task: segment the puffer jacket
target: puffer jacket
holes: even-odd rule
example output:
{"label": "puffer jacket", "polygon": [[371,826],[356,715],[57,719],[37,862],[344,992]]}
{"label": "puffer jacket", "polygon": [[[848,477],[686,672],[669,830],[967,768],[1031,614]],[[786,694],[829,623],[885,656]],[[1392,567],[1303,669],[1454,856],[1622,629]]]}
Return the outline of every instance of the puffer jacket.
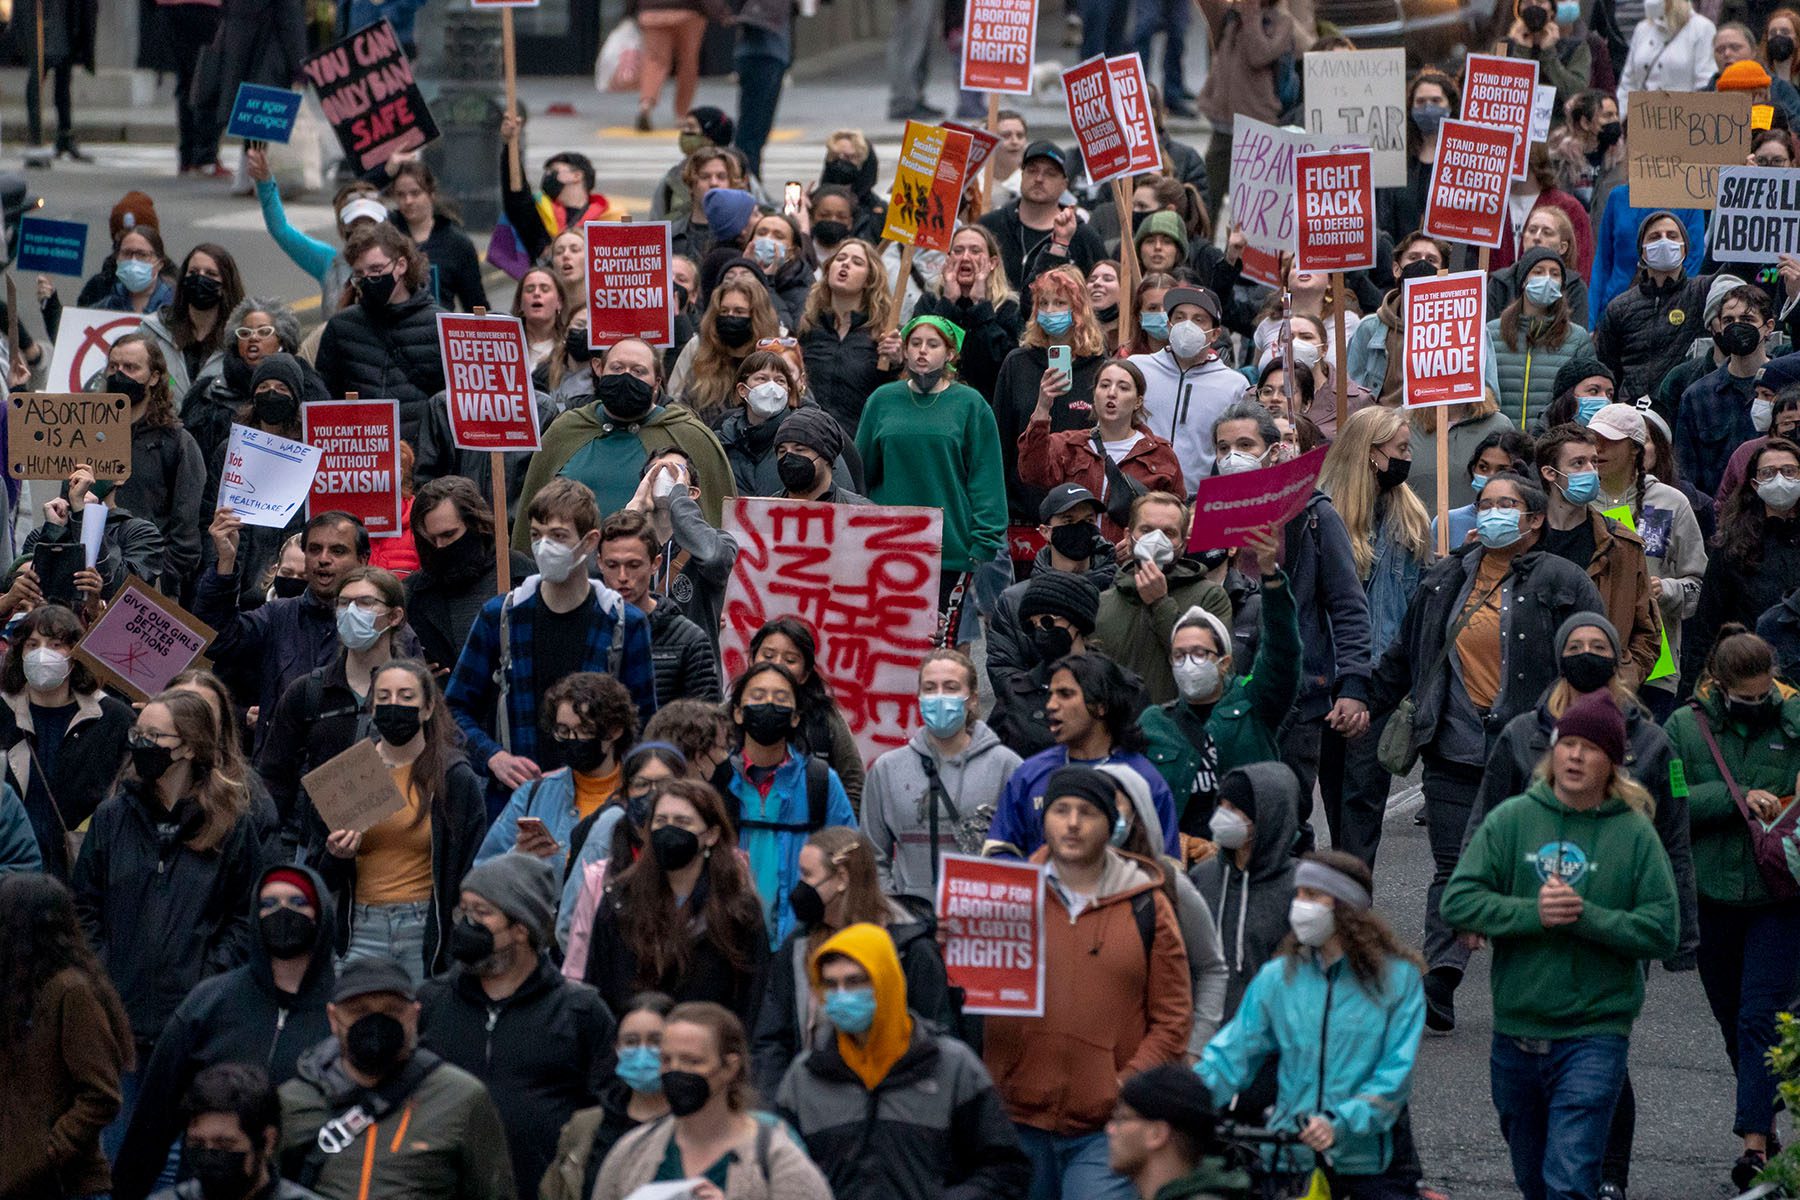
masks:
{"label": "puffer jacket", "polygon": [[804,331],[799,337],[810,391],[819,404],[836,419],[845,431],[847,440],[854,439],[864,404],[874,389],[895,378],[895,373],[881,371],[877,365],[877,347],[882,331],[870,328],[865,313],[851,313],[849,330],[840,338],[834,321],[827,319]]}
{"label": "puffer jacket", "polygon": [[1337,699],[1365,700],[1371,666],[1369,602],[1354,566],[1354,561],[1344,523],[1324,492],[1315,491],[1302,512],[1285,525],[1283,566],[1294,595],[1304,655],[1304,671],[1297,712],[1303,719],[1323,715]]}
{"label": "puffer jacket", "polygon": [[315,361],[332,396],[356,392],[365,397],[398,398],[402,439],[417,447],[430,398],[445,387],[435,314],[443,310],[424,289],[376,315],[360,303],[348,306],[330,319],[323,331]]}
{"label": "puffer jacket", "polygon": [[1592,340],[1587,330],[1571,321],[1560,347],[1531,346],[1524,328],[1531,319],[1521,314],[1517,350],[1506,342],[1498,316],[1487,323],[1487,334],[1495,357],[1498,376],[1500,409],[1509,415],[1520,429],[1539,430],[1543,424],[1543,415],[1555,397],[1554,382],[1562,366],[1571,361],[1593,357]]}
{"label": "puffer jacket", "polygon": [[[986,670],[993,689],[997,695],[1005,691],[1010,678],[1030,670],[1039,661],[1028,632],[1023,629],[1017,614],[1029,579],[1008,586],[1000,595],[990,616],[987,638]],[[1109,546],[1090,560],[1085,575],[1103,595],[1112,585],[1119,568]],[[1039,550],[1032,563],[1032,573],[1052,570],[1049,546]]]}
{"label": "puffer jacket", "polygon": [[[1667,283],[1657,284],[1645,270],[1639,270],[1630,287],[1611,300],[1594,329],[1594,347],[1597,357],[1618,379],[1617,395],[1628,403],[1652,392],[1666,373],[1685,358],[1691,344],[1706,333],[1702,316],[1713,275],[1690,276],[1683,270]],[[1639,226],[1640,244],[1644,226],[1654,219],[1677,216],[1663,209],[1649,214]]]}
{"label": "puffer jacket", "polygon": [[[967,824],[985,834],[1006,781],[1023,760],[987,723],[977,720],[970,728],[971,741],[960,753],[941,759],[923,727],[913,732],[906,746],[890,750],[876,759],[865,777],[860,816],[862,830],[875,847],[878,878],[884,895],[908,895],[935,904],[937,887],[936,855],[962,851],[961,829]],[[929,807],[932,803],[927,763],[933,764],[950,807],[946,812],[942,799],[937,802],[937,843],[932,845]]]}
{"label": "puffer jacket", "polygon": [[656,597],[656,605],[649,614],[656,693],[660,706],[679,699],[694,699],[716,704],[721,698],[718,658],[711,638],[673,603],[662,597]]}
{"label": "puffer jacket", "polygon": [[[222,368],[223,350],[216,350],[206,355],[198,371],[191,371],[186,354],[178,348],[169,325],[173,309],[165,307],[145,314],[138,331],[149,339],[163,354],[167,366],[170,387],[178,404],[196,382],[218,375]],[[218,320],[223,321],[226,314],[219,311]]]}
{"label": "puffer jacket", "polygon": [[126,761],[126,739],[136,717],[129,705],[98,688],[90,693],[72,692],[76,711],[67,723],[53,769],[42,762],[37,752],[35,720],[27,691],[0,694],[0,752],[5,756],[5,781],[18,795],[41,857],[41,869],[68,883],[74,863],[70,859],[65,834],[82,826],[93,814]]}
{"label": "puffer jacket", "polygon": [[1288,910],[1294,892],[1292,847],[1299,821],[1299,783],[1293,771],[1278,760],[1247,764],[1225,774],[1241,774],[1248,782],[1257,800],[1250,856],[1241,868],[1234,852],[1222,851],[1190,868],[1188,877],[1210,908],[1229,972],[1224,1010],[1228,1020],[1235,1012],[1252,978],[1272,956],[1289,931]]}

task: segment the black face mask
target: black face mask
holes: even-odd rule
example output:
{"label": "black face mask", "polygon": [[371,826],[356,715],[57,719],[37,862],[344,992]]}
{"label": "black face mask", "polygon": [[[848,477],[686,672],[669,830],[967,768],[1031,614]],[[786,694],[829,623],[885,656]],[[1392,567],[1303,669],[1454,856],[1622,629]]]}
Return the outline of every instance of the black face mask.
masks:
{"label": "black face mask", "polygon": [[262,944],[273,959],[294,959],[310,953],[316,943],[318,925],[316,921],[295,909],[283,907],[259,918],[258,928]]}
{"label": "black face mask", "polygon": [[359,277],[356,282],[356,288],[359,300],[364,308],[377,311],[386,309],[391,302],[398,280],[390,273],[371,277]]}
{"label": "black face mask", "polygon": [[821,175],[821,184],[849,187],[855,187],[861,173],[861,167],[857,164],[841,158],[832,158],[825,163]]}
{"label": "black face mask", "polygon": [[748,342],[754,333],[751,318],[742,316],[720,316],[716,323],[717,335],[722,344],[731,348],[737,348]]}
{"label": "black face mask", "polygon": [[222,282],[209,276],[195,272],[189,272],[184,277],[182,286],[188,303],[191,308],[202,311],[211,311],[219,306],[223,297],[223,287]]}
{"label": "black face mask", "polygon": [[277,575],[271,580],[271,585],[276,598],[291,598],[301,596],[305,591],[308,583],[304,577],[284,576]]}
{"label": "black face mask", "polygon": [[557,745],[565,763],[575,771],[585,773],[593,772],[606,762],[610,753],[609,739],[601,736],[565,740],[557,739]]}
{"label": "black face mask", "polygon": [[1609,121],[1600,125],[1596,134],[1598,148],[1602,151],[1608,150],[1620,141],[1623,135],[1622,121]]}
{"label": "black face mask", "polygon": [[422,709],[416,706],[401,704],[377,704],[373,707],[371,722],[383,741],[392,746],[399,746],[410,742],[422,729]]}
{"label": "black face mask", "polygon": [[814,887],[802,879],[796,882],[790,891],[788,899],[789,905],[797,921],[803,926],[812,927],[821,923],[825,916],[825,902]]}
{"label": "black face mask", "polygon": [[1378,486],[1382,492],[1386,492],[1404,484],[1409,476],[1411,465],[1411,460],[1390,457],[1385,465],[1375,472]]}
{"label": "black face mask", "polygon": [[798,495],[810,492],[816,483],[818,467],[812,459],[799,453],[790,452],[780,455],[777,464],[778,476],[784,488],[790,493]]}
{"label": "black face mask", "polygon": [[565,333],[565,351],[571,361],[583,363],[590,361],[592,353],[588,343],[587,327],[572,327]]}
{"label": "black face mask", "polygon": [[1200,562],[1205,571],[1210,572],[1229,559],[1230,553],[1229,549],[1209,549],[1190,556]]}
{"label": "black face mask", "polygon": [[285,392],[272,389],[256,393],[252,402],[253,417],[262,425],[274,427],[284,427],[292,425],[299,417],[299,400]]}
{"label": "black face mask", "polygon": [[594,393],[597,401],[614,420],[629,424],[641,421],[655,407],[655,392],[650,384],[637,376],[627,373],[616,373],[599,376],[595,379]]}
{"label": "black face mask", "polygon": [[547,197],[553,200],[558,200],[565,186],[555,170],[546,170],[540,181],[540,191]]}
{"label": "black face mask", "polygon": [[774,746],[785,744],[792,730],[794,710],[791,706],[769,703],[759,703],[744,706],[742,723],[746,736],[759,745]]}
{"label": "black face mask", "polygon": [[167,774],[173,764],[173,749],[157,744],[130,747],[130,757],[134,772],[144,784],[154,784]]}
{"label": "black face mask", "polygon": [[945,372],[944,368],[940,367],[925,371],[912,373],[910,385],[914,391],[921,395],[928,394],[934,390],[943,379]]}
{"label": "black face mask", "polygon": [[1548,25],[1551,14],[1547,9],[1536,6],[1523,9],[1520,14],[1521,20],[1527,30],[1534,33],[1542,30]]}
{"label": "black face mask", "polygon": [[1428,260],[1415,260],[1402,268],[1399,278],[1409,279],[1436,278],[1438,267]]}
{"label": "black face mask", "polygon": [[364,1074],[384,1079],[399,1063],[406,1047],[406,1030],[397,1018],[385,1013],[376,1012],[364,1015],[351,1024],[345,1035],[343,1049],[350,1063]]}
{"label": "black face mask", "polygon": [[1064,627],[1053,625],[1033,626],[1031,633],[1032,641],[1040,661],[1047,664],[1055,662],[1069,655],[1073,648],[1073,634]]}
{"label": "black face mask", "polygon": [[726,758],[716,765],[709,780],[714,789],[722,796],[729,795],[729,788],[734,776],[734,772],[730,759]]}
{"label": "black face mask", "polygon": [[448,951],[452,958],[466,966],[475,967],[493,958],[496,951],[494,934],[487,926],[464,917],[457,920],[452,928],[448,942]]}
{"label": "black face mask", "polygon": [[1754,352],[1761,342],[1762,336],[1759,327],[1747,321],[1735,320],[1727,323],[1723,329],[1714,335],[1713,340],[1721,352],[1729,356],[1743,356]]}
{"label": "black face mask", "polygon": [[110,372],[106,378],[106,391],[124,395],[132,407],[143,403],[147,394],[147,385],[121,372]]}
{"label": "black face mask", "polygon": [[1726,713],[1729,718],[1751,728],[1760,728],[1771,724],[1779,714],[1779,709],[1766,698],[1750,701],[1733,698],[1727,698],[1724,703]]}
{"label": "black face mask", "polygon": [[422,567],[435,579],[454,586],[464,585],[480,577],[493,562],[492,546],[485,545],[474,533],[466,532],[445,546],[433,547],[426,540],[418,540],[417,547]]}
{"label": "black face mask", "polygon": [[846,223],[829,219],[813,223],[812,236],[815,246],[825,248],[833,247],[850,236],[850,226]]}
{"label": "black face mask", "polygon": [[705,1107],[711,1095],[710,1086],[705,1076],[696,1073],[683,1071],[668,1071],[661,1074],[662,1093],[669,1103],[672,1114],[678,1118],[692,1115]]}
{"label": "black face mask", "polygon": [[198,1182],[205,1200],[243,1200],[252,1186],[253,1153],[235,1150],[188,1147],[183,1153],[192,1177]]}
{"label": "black face mask", "polygon": [[678,871],[691,864],[701,851],[698,835],[690,831],[671,824],[655,829],[650,835],[650,849],[659,867],[666,873]]}
{"label": "black face mask", "polygon": [[1767,44],[1769,55],[1772,61],[1779,62],[1785,62],[1794,56],[1796,49],[1796,43],[1795,39],[1784,34],[1776,34],[1768,37]]}
{"label": "black face mask", "polygon": [[1115,303],[1094,310],[1096,317],[1101,324],[1110,324],[1118,319],[1119,311],[1119,305]]}
{"label": "black face mask", "polygon": [[1086,522],[1077,522],[1051,528],[1049,536],[1050,545],[1056,553],[1067,559],[1085,561],[1093,555],[1099,538],[1098,531],[1093,525]]}
{"label": "black face mask", "polygon": [[1562,677],[1577,691],[1584,694],[1596,691],[1606,686],[1616,673],[1617,661],[1612,655],[1587,652],[1562,655],[1559,666]]}

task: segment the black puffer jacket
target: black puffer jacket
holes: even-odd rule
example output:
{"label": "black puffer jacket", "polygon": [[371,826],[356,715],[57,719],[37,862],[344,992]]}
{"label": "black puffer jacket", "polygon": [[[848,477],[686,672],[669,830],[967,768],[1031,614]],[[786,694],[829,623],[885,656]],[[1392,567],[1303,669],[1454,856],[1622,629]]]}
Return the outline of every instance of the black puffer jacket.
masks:
{"label": "black puffer jacket", "polygon": [[963,330],[964,337],[957,365],[958,379],[979,392],[992,404],[1001,365],[1018,345],[1022,330],[1020,306],[1016,300],[1007,299],[997,307],[987,300],[972,303],[967,298],[951,301],[936,293],[924,293],[915,305],[913,316],[934,315],[949,320]]}
{"label": "black puffer jacket", "polygon": [[1595,355],[1619,378],[1618,397],[1628,401],[1653,393],[1663,377],[1686,357],[1694,340],[1707,334],[1702,316],[1713,276],[1688,277],[1684,274],[1664,285],[1655,284],[1641,268],[1633,284],[1608,304],[1594,333]]}
{"label": "black puffer jacket", "polygon": [[843,426],[848,440],[854,439],[865,403],[873,390],[896,377],[893,372],[883,372],[877,366],[877,348],[881,331],[868,326],[865,314],[852,313],[848,332],[839,337],[835,324],[826,321],[806,331],[800,338],[809,386],[814,399]]}
{"label": "black puffer jacket", "polygon": [[435,316],[442,309],[423,290],[375,315],[360,303],[351,305],[334,315],[324,329],[315,359],[330,395],[340,398],[353,391],[366,398],[399,398],[402,439],[417,447],[426,408],[432,396],[445,388]]}
{"label": "black puffer jacket", "polygon": [[285,837],[289,845],[304,845],[323,840],[327,831],[313,829],[319,818],[300,786],[301,777],[347,749],[369,731],[357,696],[347,680],[344,652],[340,652],[330,663],[300,676],[284,690],[273,712],[263,714],[258,724],[267,723],[267,730],[255,760],[257,773],[266,780],[283,823]]}
{"label": "black puffer jacket", "polygon": [[189,593],[201,559],[202,522],[200,518],[206,479],[206,463],[193,436],[183,426],[150,427],[139,421],[132,427],[132,471],[130,477],[118,485],[118,505],[154,523],[164,534],[163,579],[152,579],[165,594],[179,597]]}
{"label": "black puffer jacket", "polygon": [[693,699],[714,703],[721,700],[718,660],[711,640],[704,631],[673,604],[656,596],[656,606],[649,615],[652,640],[652,654],[658,702],[663,705],[677,699]]}
{"label": "black puffer jacket", "polygon": [[[1029,632],[1021,624],[1018,613],[1029,579],[1008,586],[999,596],[990,619],[987,640],[986,670],[996,695],[1007,689],[1008,680],[1037,664],[1038,657]],[[1112,587],[1119,566],[1110,552],[1093,556],[1085,575],[1102,595]],[[1038,552],[1032,564],[1032,574],[1052,570],[1048,546]]]}
{"label": "black puffer jacket", "polygon": [[[781,496],[785,490],[780,481],[776,449],[781,418],[772,418],[759,424],[751,424],[746,408],[739,406],[727,411],[717,429],[718,438],[730,462],[738,494],[745,496]],[[860,459],[856,458],[852,444],[847,438],[844,451],[831,464],[834,478],[854,487],[862,485]],[[804,407],[814,407],[809,401]]]}

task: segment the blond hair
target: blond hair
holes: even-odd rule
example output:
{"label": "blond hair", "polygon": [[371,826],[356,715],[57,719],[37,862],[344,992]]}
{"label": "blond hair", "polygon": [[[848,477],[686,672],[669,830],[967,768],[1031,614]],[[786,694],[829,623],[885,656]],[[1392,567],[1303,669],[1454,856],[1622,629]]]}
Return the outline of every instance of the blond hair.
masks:
{"label": "blond hair", "polygon": [[1378,514],[1388,535],[1416,558],[1424,559],[1429,553],[1429,513],[1411,489],[1402,485],[1382,493],[1369,460],[1375,448],[1391,440],[1406,428],[1406,415],[1401,410],[1376,406],[1352,412],[1326,454],[1318,485],[1331,499],[1347,530],[1359,576],[1366,580],[1374,564],[1373,538]]}
{"label": "blond hair", "polygon": [[817,327],[834,325],[832,297],[828,281],[828,274],[837,256],[849,248],[860,248],[869,264],[868,274],[857,305],[865,318],[865,324],[872,332],[886,329],[892,313],[892,305],[886,268],[880,255],[872,244],[860,238],[847,238],[834,248],[829,257],[820,265],[817,279],[809,290],[797,331],[803,337]]}

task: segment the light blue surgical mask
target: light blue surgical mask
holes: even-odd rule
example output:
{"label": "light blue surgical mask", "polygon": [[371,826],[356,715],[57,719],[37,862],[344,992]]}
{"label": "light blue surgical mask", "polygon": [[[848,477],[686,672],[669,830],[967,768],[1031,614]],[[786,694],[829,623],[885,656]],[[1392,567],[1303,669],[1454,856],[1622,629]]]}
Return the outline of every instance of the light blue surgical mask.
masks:
{"label": "light blue surgical mask", "polygon": [[1557,279],[1547,276],[1534,276],[1525,282],[1523,290],[1528,299],[1543,307],[1548,307],[1556,303],[1563,296],[1562,284]]}
{"label": "light blue surgical mask", "polygon": [[377,615],[356,604],[348,604],[337,611],[336,620],[338,635],[342,643],[351,651],[363,651],[374,645],[384,631],[377,627]]}
{"label": "light blue surgical mask", "polygon": [[647,1044],[628,1048],[619,1053],[616,1072],[632,1091],[644,1095],[660,1094],[662,1087],[661,1079],[662,1063],[660,1049]]}
{"label": "light blue surgical mask", "polygon": [[1494,508],[1477,513],[1476,528],[1481,545],[1490,548],[1503,548],[1516,542],[1521,536],[1519,510]]}
{"label": "light blue surgical mask", "polygon": [[753,240],[752,247],[753,256],[763,267],[768,268],[784,260],[786,247],[783,243],[771,237],[758,237]]}
{"label": "light blue surgical mask", "polygon": [[1584,427],[1588,426],[1601,409],[1607,406],[1610,402],[1606,397],[1578,397],[1578,423]]}
{"label": "light blue surgical mask", "polygon": [[133,259],[120,261],[116,265],[116,277],[129,293],[139,293],[150,287],[156,273],[154,264],[140,260]]}
{"label": "light blue surgical mask", "polygon": [[1562,0],[1556,5],[1555,18],[1559,26],[1565,29],[1576,24],[1580,17],[1580,4],[1575,0]]}
{"label": "light blue surgical mask", "polygon": [[1041,311],[1036,314],[1035,320],[1044,333],[1051,336],[1059,336],[1066,333],[1071,329],[1073,320],[1072,313],[1068,311],[1050,313]]}
{"label": "light blue surgical mask", "polygon": [[1140,326],[1145,335],[1155,340],[1166,341],[1169,327],[1167,312],[1155,311],[1140,314],[1139,319]]}
{"label": "light blue surgical mask", "polygon": [[1597,498],[1599,486],[1599,476],[1597,471],[1589,470],[1566,475],[1563,490],[1564,496],[1569,502],[1580,505],[1588,504]]}
{"label": "light blue surgical mask", "polygon": [[1471,477],[1471,486],[1474,492],[1478,495],[1485,487],[1490,479],[1487,475],[1476,474]]}
{"label": "light blue surgical mask", "polygon": [[823,1000],[823,1010],[828,1020],[841,1032],[854,1035],[866,1033],[871,1026],[876,1009],[876,1001],[872,987],[863,987],[843,990],[834,990],[826,993]]}
{"label": "light blue surgical mask", "polygon": [[947,738],[962,730],[966,725],[967,697],[962,695],[934,694],[920,697],[921,716],[928,731],[939,738]]}

